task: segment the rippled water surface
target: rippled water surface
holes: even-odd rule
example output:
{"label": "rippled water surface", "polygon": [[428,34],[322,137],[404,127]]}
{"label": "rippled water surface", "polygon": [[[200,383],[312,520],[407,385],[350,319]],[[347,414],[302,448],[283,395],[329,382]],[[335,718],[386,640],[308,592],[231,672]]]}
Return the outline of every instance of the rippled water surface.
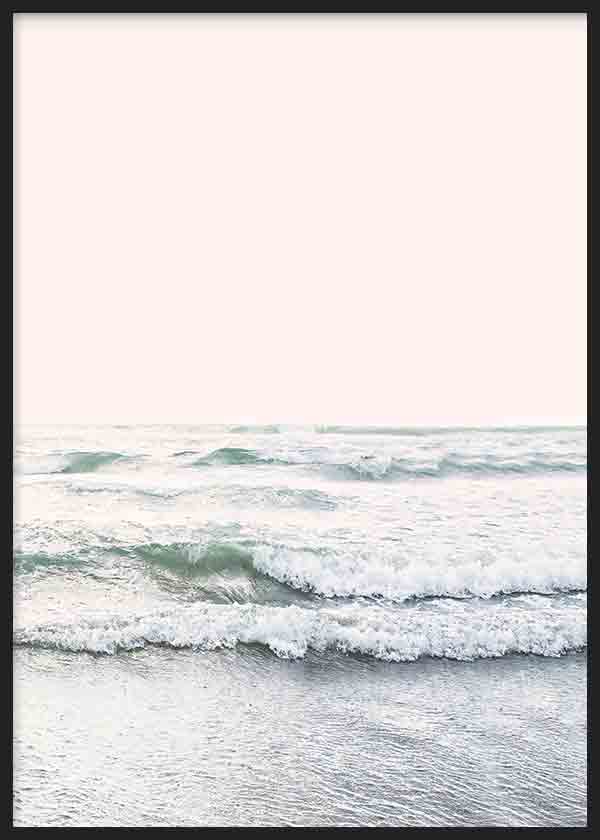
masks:
{"label": "rippled water surface", "polygon": [[586,529],[587,434],[585,429],[383,429],[340,427],[26,427],[17,431],[15,455],[14,652],[14,820],[22,825],[585,825],[587,568]]}

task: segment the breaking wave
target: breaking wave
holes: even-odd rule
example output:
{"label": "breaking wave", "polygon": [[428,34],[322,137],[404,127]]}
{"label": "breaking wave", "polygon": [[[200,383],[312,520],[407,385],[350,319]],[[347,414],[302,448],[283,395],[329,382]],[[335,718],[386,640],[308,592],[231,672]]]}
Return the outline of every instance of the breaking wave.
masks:
{"label": "breaking wave", "polygon": [[118,619],[17,629],[14,635],[14,644],[70,651],[110,655],[154,645],[201,650],[236,647],[239,643],[263,645],[282,658],[295,659],[304,657],[308,650],[320,652],[331,650],[349,654],[365,655],[388,661],[413,661],[426,657],[459,660],[472,660],[520,653],[554,657],[586,647],[586,603],[582,596],[572,596],[568,603],[538,605],[531,611],[523,608],[525,604],[486,605],[483,610],[454,602],[450,607],[432,603],[427,609],[408,608],[393,611],[376,606],[316,610],[295,605],[278,607],[250,604],[217,605],[204,603],[136,617],[129,620]]}
{"label": "breaking wave", "polygon": [[188,572],[192,571],[204,575],[229,573],[234,574],[238,573],[251,574],[255,572],[251,554],[243,548],[233,544],[210,543],[206,545],[179,543],[165,544],[155,543],[150,543],[137,546],[128,552],[145,560],[158,565],[176,570]]}
{"label": "breaking wave", "polygon": [[254,550],[252,562],[256,570],[294,588],[315,593],[327,597],[382,597],[393,601],[437,597],[467,598],[471,597],[488,598],[498,595],[527,592],[544,594],[585,590],[587,585],[587,572],[585,558],[575,561],[570,557],[561,562],[553,559],[550,564],[548,557],[530,558],[525,562],[494,559],[484,555],[457,564],[431,563],[415,560],[402,562],[395,557],[360,553],[319,553],[261,546]]}
{"label": "breaking wave", "polygon": [[262,578],[304,594],[330,598],[373,598],[397,602],[435,598],[467,599],[472,598],[490,599],[496,596],[529,593],[547,595],[587,590],[587,571],[585,558],[550,558],[544,555],[523,560],[491,557],[482,553],[459,563],[429,562],[418,559],[405,560],[397,554],[356,551],[349,552],[302,549],[249,542],[243,544],[225,541],[152,543],[124,546],[110,544],[82,547],[76,550],[63,546],[55,553],[49,550],[23,551],[15,553],[15,567],[22,572],[37,567],[63,566],[67,568],[92,565],[108,555],[132,558],[187,578],[206,578],[205,591],[210,596],[210,579],[214,578],[218,593],[223,594],[223,577],[231,579],[243,577],[257,582]]}

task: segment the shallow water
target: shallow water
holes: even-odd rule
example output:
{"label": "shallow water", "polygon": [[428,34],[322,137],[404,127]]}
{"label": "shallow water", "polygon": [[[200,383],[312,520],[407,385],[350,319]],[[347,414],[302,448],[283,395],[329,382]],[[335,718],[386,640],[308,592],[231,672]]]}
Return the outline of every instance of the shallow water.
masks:
{"label": "shallow water", "polygon": [[587,436],[586,429],[441,430],[274,427],[148,427],[29,427],[18,430],[15,457],[14,664],[14,820],[23,825],[584,825],[586,797],[586,522]]}

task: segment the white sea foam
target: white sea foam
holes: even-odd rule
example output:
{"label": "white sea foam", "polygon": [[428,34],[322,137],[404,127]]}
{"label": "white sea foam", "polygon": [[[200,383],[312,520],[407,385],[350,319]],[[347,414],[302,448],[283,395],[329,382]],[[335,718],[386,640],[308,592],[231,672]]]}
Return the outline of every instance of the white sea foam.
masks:
{"label": "white sea foam", "polygon": [[76,652],[114,654],[154,645],[208,650],[245,644],[259,644],[268,647],[280,658],[303,658],[309,649],[316,651],[335,650],[346,653],[362,654],[389,661],[412,661],[425,657],[467,660],[521,653],[557,656],[586,646],[586,599],[582,594],[566,597],[559,602],[539,596],[533,610],[530,597],[496,605],[450,602],[429,602],[426,607],[391,609],[376,605],[355,605],[317,610],[295,606],[276,607],[253,604],[217,605],[203,603],[125,620],[111,620],[94,624],[83,621],[73,624],[18,629],[15,634],[16,644],[47,647]]}
{"label": "white sea foam", "polygon": [[485,554],[454,564],[446,562],[434,563],[415,558],[403,563],[391,555],[342,552],[319,553],[276,549],[264,546],[253,551],[253,564],[258,571],[296,588],[308,590],[327,596],[381,596],[395,600],[439,596],[465,597],[474,596],[486,598],[505,593],[524,592],[546,593],[585,589],[588,583],[585,557],[550,558],[544,555],[528,557],[526,561],[501,558],[494,559]]}

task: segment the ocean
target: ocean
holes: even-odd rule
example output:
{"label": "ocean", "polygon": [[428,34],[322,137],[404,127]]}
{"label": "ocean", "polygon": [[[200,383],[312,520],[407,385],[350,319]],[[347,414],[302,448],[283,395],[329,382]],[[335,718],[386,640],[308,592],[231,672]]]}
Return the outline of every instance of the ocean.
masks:
{"label": "ocean", "polygon": [[584,826],[587,800],[587,430],[583,428],[389,428],[334,426],[137,426],[28,426],[15,429],[13,621],[13,821],[21,826]]}

